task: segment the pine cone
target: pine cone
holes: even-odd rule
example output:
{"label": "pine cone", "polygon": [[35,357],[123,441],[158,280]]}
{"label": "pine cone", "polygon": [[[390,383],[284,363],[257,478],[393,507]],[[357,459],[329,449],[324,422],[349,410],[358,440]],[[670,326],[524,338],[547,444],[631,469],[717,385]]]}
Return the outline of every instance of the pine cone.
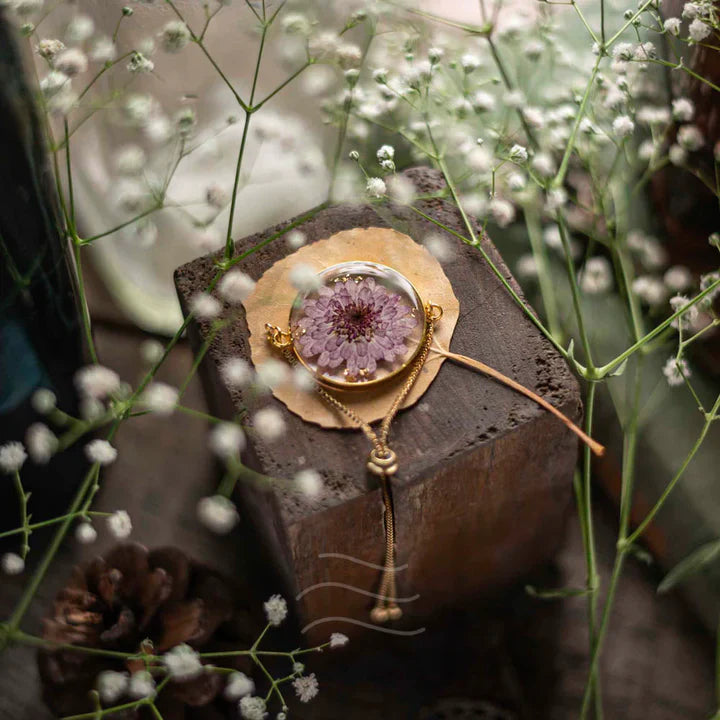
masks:
{"label": "pine cone", "polygon": [[[69,584],[57,594],[52,610],[43,621],[43,638],[50,642],[133,653],[143,650],[160,655],[182,642],[205,651],[240,649],[250,646],[253,636],[252,622],[248,613],[238,608],[228,582],[219,574],[193,561],[177,548],[161,548],[151,551],[136,542],[116,545],[106,555],[74,569]],[[105,670],[134,672],[144,668],[143,664],[68,650],[41,650],[37,656],[43,688],[43,698],[52,711],[61,716],[92,711],[90,691],[95,687],[98,674]],[[193,718],[220,718],[228,716],[230,705],[222,699],[222,677],[215,673],[205,673],[196,679],[181,682],[172,680],[156,702],[166,720]],[[246,657],[231,665],[249,673],[250,667]],[[120,717],[141,718],[146,710],[135,709]]]}

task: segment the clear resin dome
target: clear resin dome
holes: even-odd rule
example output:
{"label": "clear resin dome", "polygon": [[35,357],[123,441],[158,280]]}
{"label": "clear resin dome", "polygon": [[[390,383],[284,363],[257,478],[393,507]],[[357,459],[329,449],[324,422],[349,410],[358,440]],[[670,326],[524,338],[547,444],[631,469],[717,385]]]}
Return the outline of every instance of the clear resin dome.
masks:
{"label": "clear resin dome", "polygon": [[410,363],[419,350],[425,334],[425,314],[422,301],[412,284],[401,274],[386,266],[369,262],[352,261],[330,267],[318,274],[319,286],[309,291],[300,293],[293,304],[290,320],[294,349],[300,361],[323,383],[345,387],[360,387],[383,380],[398,373]]}

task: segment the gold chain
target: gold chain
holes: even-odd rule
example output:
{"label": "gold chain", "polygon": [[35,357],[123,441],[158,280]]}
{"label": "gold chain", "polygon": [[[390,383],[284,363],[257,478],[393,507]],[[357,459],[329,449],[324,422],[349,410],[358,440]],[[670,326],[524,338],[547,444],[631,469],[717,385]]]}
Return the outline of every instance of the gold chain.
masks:
{"label": "gold chain", "polygon": [[[384,567],[376,604],[371,612],[371,618],[375,623],[402,618],[402,611],[396,601],[395,560],[394,554],[395,536],[394,517],[390,479],[398,470],[396,454],[387,444],[391,423],[416,381],[428,356],[433,339],[434,325],[442,316],[442,307],[428,303],[425,308],[426,327],[422,347],[414,360],[409,374],[381,423],[379,432],[375,432],[369,423],[320,385],[316,385],[317,392],[325,402],[341,412],[361,429],[373,446],[367,464],[368,470],[380,477],[384,508],[385,544]],[[292,334],[268,323],[266,327],[268,339],[275,347],[282,349],[289,364],[295,364],[296,358],[292,351]]]}

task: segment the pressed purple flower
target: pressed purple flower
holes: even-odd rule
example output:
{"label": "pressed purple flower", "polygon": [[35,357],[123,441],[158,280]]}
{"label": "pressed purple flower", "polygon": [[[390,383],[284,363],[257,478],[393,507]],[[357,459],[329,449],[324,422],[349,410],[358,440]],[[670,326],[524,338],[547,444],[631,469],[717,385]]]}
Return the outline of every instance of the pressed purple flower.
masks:
{"label": "pressed purple flower", "polygon": [[299,351],[304,359],[317,358],[316,363],[319,368],[336,370],[343,367],[346,377],[351,380],[370,377],[376,370],[380,362],[393,363],[406,357],[409,351],[405,342],[419,323],[411,306],[405,302],[403,296],[386,288],[371,277],[341,279],[328,286],[322,286],[314,297],[305,300],[301,308],[303,315],[297,323],[296,340]]}

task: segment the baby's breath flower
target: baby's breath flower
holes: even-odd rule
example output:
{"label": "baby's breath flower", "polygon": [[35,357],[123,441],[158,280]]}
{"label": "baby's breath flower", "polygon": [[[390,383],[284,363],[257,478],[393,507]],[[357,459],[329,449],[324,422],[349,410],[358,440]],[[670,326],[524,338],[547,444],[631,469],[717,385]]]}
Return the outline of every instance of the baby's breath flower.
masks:
{"label": "baby's breath flower", "polygon": [[36,412],[43,415],[50,413],[54,408],[55,410],[57,400],[55,395],[51,390],[44,388],[40,388],[34,392],[31,398],[31,405]]}
{"label": "baby's breath flower", "polygon": [[136,699],[153,698],[156,693],[155,681],[152,675],[146,670],[140,670],[133,673],[129,681],[128,690],[128,694],[131,698]]}
{"label": "baby's breath flower", "polygon": [[538,275],[538,269],[536,261],[532,254],[525,254],[519,258],[516,269],[519,276],[526,278],[536,278]]}
{"label": "baby's breath flower", "polygon": [[16,575],[20,574],[24,571],[25,565],[24,559],[15,553],[10,552],[3,555],[0,561],[0,565],[4,573],[8,575]]}
{"label": "baby's breath flower", "polygon": [[191,107],[186,107],[179,110],[175,115],[174,120],[175,126],[182,137],[186,137],[190,135],[197,122],[195,111]]}
{"label": "baby's breath flower", "polygon": [[517,109],[523,106],[526,101],[525,95],[520,90],[516,89],[505,92],[504,99],[506,105],[510,108]]}
{"label": "baby's breath flower", "polygon": [[78,48],[69,48],[59,53],[54,60],[53,65],[54,69],[70,77],[84,73],[88,67],[88,59],[84,52]]}
{"label": "baby's breath flower", "polygon": [[308,392],[312,390],[316,387],[316,383],[312,374],[304,367],[298,364],[293,368],[291,380],[295,388],[303,392]]}
{"label": "baby's breath flower", "polygon": [[394,175],[389,178],[387,182],[388,193],[392,201],[402,205],[411,205],[415,199],[416,189],[412,181],[404,175]]}
{"label": "baby's breath flower", "polygon": [[229,200],[228,194],[222,187],[217,184],[212,184],[206,188],[205,197],[207,204],[216,209],[221,209],[226,206]]}
{"label": "baby's breath flower", "polygon": [[522,115],[530,127],[537,129],[542,129],[545,124],[545,120],[543,112],[540,108],[529,106],[522,109]]}
{"label": "baby's breath flower", "polygon": [[97,531],[89,521],[82,521],[75,527],[75,537],[78,542],[82,544],[92,544],[97,538]]}
{"label": "baby's breath flower", "polygon": [[214,426],[209,435],[209,445],[211,450],[219,457],[224,460],[234,457],[238,457],[240,453],[244,450],[246,443],[245,435],[240,427],[232,423],[227,422],[223,422]]}
{"label": "baby's breath flower", "polygon": [[288,380],[289,369],[286,363],[276,359],[270,358],[258,366],[256,372],[256,381],[260,389],[265,390],[271,390],[284,383]]}
{"label": "baby's breath flower", "polygon": [[70,44],[81,44],[92,36],[95,30],[95,22],[89,15],[81,14],[77,14],[68,24],[65,33],[66,41]]}
{"label": "baby's breath flower", "polygon": [[241,698],[238,707],[241,715],[244,720],[263,720],[267,717],[266,704],[265,700],[262,697],[248,695]]}
{"label": "baby's breath flower", "polygon": [[177,681],[186,681],[198,677],[204,672],[204,668],[200,660],[199,654],[187,644],[182,643],[174,647],[160,658],[167,670],[170,677]]}
{"label": "baby's breath flower", "polygon": [[128,71],[134,74],[151,73],[154,69],[154,63],[142,53],[136,50],[131,56],[130,60],[126,66]]}
{"label": "baby's breath flower", "polygon": [[436,233],[432,233],[425,237],[423,243],[426,249],[440,262],[448,262],[453,258],[454,254],[452,248],[445,237]]}
{"label": "baby's breath flower", "polygon": [[120,147],[115,154],[114,161],[115,166],[119,173],[123,175],[134,175],[140,173],[146,165],[147,161],[146,155],[144,151],[140,146],[134,144],[131,144]]}
{"label": "baby's breath flower", "polygon": [[345,634],[335,632],[331,634],[330,638],[329,645],[331,649],[342,647],[348,644],[349,639]]}
{"label": "baby's breath flower", "polygon": [[241,672],[234,672],[229,675],[224,691],[225,698],[230,701],[235,701],[241,698],[252,694],[255,689],[255,682],[245,674]]}
{"label": "baby's breath flower", "polygon": [[117,456],[117,451],[108,441],[100,439],[95,439],[85,445],[85,454],[89,461],[93,463],[97,463],[104,466],[110,464],[116,460]]}
{"label": "baby's breath flower", "polygon": [[[700,284],[700,291],[705,291],[707,290],[720,280],[720,272],[712,272],[701,276],[699,286]],[[711,306],[716,298],[720,295],[720,285],[718,285],[704,297],[702,301],[703,307],[707,308]]]}
{"label": "baby's breath flower", "polygon": [[287,233],[286,240],[287,244],[292,250],[296,250],[305,244],[306,240],[306,236],[301,230],[294,229]]}
{"label": "baby's breath flower", "polygon": [[301,702],[306,703],[316,697],[319,691],[319,685],[316,677],[314,673],[309,675],[296,678],[292,683],[297,696]]}
{"label": "baby's breath flower", "polygon": [[527,148],[518,144],[516,144],[511,147],[509,155],[510,159],[516,162],[523,162],[527,161],[528,157],[528,153]]}
{"label": "baby's breath flower", "polygon": [[273,442],[278,440],[285,433],[285,423],[282,414],[278,409],[271,407],[265,407],[256,412],[253,419],[253,425],[255,430],[260,437],[267,442]]}
{"label": "baby's breath flower", "polygon": [[481,62],[479,58],[475,55],[469,53],[463,55],[460,59],[460,64],[465,74],[469,74],[475,71],[481,66]]}
{"label": "baby's breath flower", "polygon": [[495,109],[496,102],[495,97],[491,94],[485,91],[476,92],[471,101],[473,108],[476,112],[489,112]]}
{"label": "baby's breath flower", "polygon": [[116,392],[120,386],[120,378],[116,372],[106,367],[96,364],[86,366],[80,369],[75,373],[74,382],[77,389],[82,395],[97,399],[102,399]]}
{"label": "baby's breath flower", "polygon": [[238,305],[245,301],[253,291],[255,287],[255,281],[247,274],[239,270],[231,270],[223,276],[218,285],[218,293],[228,302],[234,305]]}
{"label": "baby's breath flower", "polygon": [[589,258],[580,274],[579,281],[580,286],[583,291],[589,294],[599,294],[608,291],[612,285],[612,271],[608,260],[602,256],[598,256]]}
{"label": "baby's breath flower", "polygon": [[157,364],[162,359],[165,349],[163,345],[160,341],[153,339],[147,339],[142,342],[140,346],[140,355],[145,365],[151,366]]}
{"label": "baby's breath flower", "polygon": [[702,20],[697,18],[690,23],[689,32],[690,39],[694,42],[700,42],[709,36],[712,28]]}
{"label": "baby's breath flower", "polygon": [[144,391],[141,399],[144,406],[151,411],[162,416],[168,416],[173,413],[178,402],[179,394],[177,389],[163,382],[158,381],[154,381]]}
{"label": "baby's breath flower", "polygon": [[681,19],[674,17],[665,19],[663,26],[665,31],[675,36],[679,36],[681,27]]}
{"label": "baby's breath flower", "polygon": [[370,197],[379,198],[385,195],[386,191],[386,184],[380,177],[372,177],[367,179],[366,188],[366,192]]}
{"label": "baby's breath flower", "polygon": [[131,93],[126,99],[123,108],[125,116],[130,124],[137,127],[142,127],[147,124],[155,107],[155,102],[150,95],[137,93]]}
{"label": "baby's breath flower", "polygon": [[635,126],[630,117],[626,115],[620,115],[614,119],[612,126],[613,131],[615,135],[621,138],[624,138],[632,134]]}
{"label": "baby's breath flower", "polygon": [[26,443],[29,455],[36,464],[46,464],[58,448],[58,440],[54,433],[44,423],[33,423],[28,428],[26,432]]}
{"label": "baby's breath flower", "polygon": [[649,275],[643,275],[635,278],[632,283],[632,290],[642,302],[651,307],[656,307],[665,302],[667,295],[667,289],[663,282],[657,277]]}
{"label": "baby's breath flower", "polygon": [[498,198],[495,198],[490,201],[489,208],[493,218],[499,227],[505,227],[511,223],[515,217],[515,209],[511,202]]}
{"label": "baby's breath flower", "polygon": [[0,471],[9,474],[19,471],[27,458],[27,454],[22,443],[15,441],[11,441],[0,446]]}
{"label": "baby's breath flower", "polygon": [[428,58],[432,64],[437,64],[443,59],[444,53],[443,49],[435,47],[431,47],[428,51]]}
{"label": "baby's breath flower", "polygon": [[168,22],[162,29],[160,33],[160,42],[162,47],[166,52],[171,53],[178,52],[187,46],[190,40],[190,32],[186,24],[181,21],[177,20]]}
{"label": "baby's breath flower", "polygon": [[103,36],[96,39],[93,43],[89,51],[89,59],[95,62],[106,63],[112,62],[117,56],[117,49],[111,38]]}
{"label": "baby's breath flower", "polygon": [[117,539],[126,539],[131,533],[133,528],[130,516],[127,512],[123,510],[117,511],[107,518],[106,522],[109,532]]}
{"label": "baby's breath flower", "polygon": [[50,99],[55,97],[61,93],[70,90],[71,84],[70,78],[65,73],[53,70],[40,81],[40,88],[45,98]]}
{"label": "baby's breath flower", "polygon": [[395,150],[393,146],[386,144],[381,146],[376,153],[378,161],[393,160],[395,155]]}
{"label": "baby's breath flower", "polygon": [[691,374],[688,364],[684,358],[677,359],[674,355],[667,360],[663,368],[663,373],[669,386],[673,387],[678,386],[683,384],[685,378],[689,378]]}
{"label": "baby's breath flower", "polygon": [[216,495],[203,498],[198,502],[197,509],[197,514],[198,518],[203,525],[213,532],[223,535],[229,533],[237,524],[240,518],[237,510],[233,502],[227,498],[221,495]]}
{"label": "baby's breath flower", "polygon": [[522,191],[527,185],[527,177],[523,174],[519,172],[513,172],[508,175],[507,180],[508,186],[510,190],[517,192]]}
{"label": "baby's breath flower", "polygon": [[684,148],[677,144],[673,144],[670,148],[668,152],[668,156],[672,164],[677,166],[681,166],[685,164],[687,157],[687,153]]}
{"label": "baby's breath flower", "polygon": [[128,674],[121,672],[109,670],[100,673],[97,678],[96,685],[97,690],[103,703],[109,705],[113,705],[124,696],[127,691],[128,685]]}
{"label": "baby's breath flower", "polygon": [[694,104],[691,100],[685,97],[683,97],[672,100],[672,114],[675,119],[682,122],[688,122],[692,120],[695,111]]}
{"label": "baby's breath flower", "polygon": [[704,144],[704,138],[702,133],[698,127],[694,125],[683,125],[678,129],[677,136],[677,141],[681,147],[689,151],[698,151]]}
{"label": "baby's breath flower", "polygon": [[682,17],[688,19],[692,19],[697,17],[703,14],[703,9],[700,3],[696,2],[686,2],[683,7]]}
{"label": "baby's breath flower", "polygon": [[218,316],[223,308],[221,304],[215,297],[203,292],[194,295],[190,300],[190,308],[193,314],[198,318],[207,320],[212,319]]}
{"label": "baby's breath flower", "polygon": [[273,626],[279,626],[285,619],[288,612],[287,603],[278,593],[270,597],[264,604],[264,610],[268,623]]}
{"label": "baby's breath flower", "polygon": [[304,14],[298,13],[288,13],[281,19],[281,27],[284,32],[293,35],[298,35],[306,37],[310,34],[312,26],[308,19]]}
{"label": "baby's breath flower", "polygon": [[650,139],[644,141],[639,145],[638,150],[638,157],[642,160],[646,161],[650,161],[654,156],[657,149],[654,141]]}
{"label": "baby's breath flower", "polygon": [[294,288],[301,292],[309,292],[318,289],[322,283],[315,268],[308,264],[304,263],[295,263],[291,269],[289,275],[289,279]]}
{"label": "baby's breath flower", "polygon": [[294,478],[294,482],[301,493],[309,498],[315,498],[319,496],[322,490],[323,485],[321,476],[317,471],[310,469],[304,469],[297,473]]}
{"label": "baby's breath flower", "polygon": [[548,178],[554,175],[555,171],[555,164],[552,158],[548,153],[542,152],[538,152],[533,158],[531,162],[531,167],[536,174],[542,178]]}
{"label": "baby's breath flower", "polygon": [[253,376],[253,372],[249,363],[245,360],[241,358],[230,358],[223,363],[220,370],[221,375],[226,384],[234,388],[242,388],[246,387],[252,382]]}
{"label": "baby's breath flower", "polygon": [[[692,305],[682,314],[674,319],[671,324],[673,328],[686,330],[691,328],[696,321],[699,313],[697,305]],[[669,299],[669,301],[673,315],[687,305],[689,300],[685,295],[678,294]]]}
{"label": "baby's breath flower", "polygon": [[36,47],[36,52],[45,59],[51,61],[61,52],[66,49],[64,43],[58,39],[41,39]]}
{"label": "baby's breath flower", "polygon": [[663,276],[663,282],[671,291],[678,292],[684,291],[691,287],[693,283],[693,276],[690,270],[684,266],[677,265],[668,269]]}
{"label": "baby's breath flower", "polygon": [[310,37],[308,43],[308,52],[311,58],[318,60],[328,60],[334,57],[340,43],[339,37],[334,32],[328,31],[322,31]]}

